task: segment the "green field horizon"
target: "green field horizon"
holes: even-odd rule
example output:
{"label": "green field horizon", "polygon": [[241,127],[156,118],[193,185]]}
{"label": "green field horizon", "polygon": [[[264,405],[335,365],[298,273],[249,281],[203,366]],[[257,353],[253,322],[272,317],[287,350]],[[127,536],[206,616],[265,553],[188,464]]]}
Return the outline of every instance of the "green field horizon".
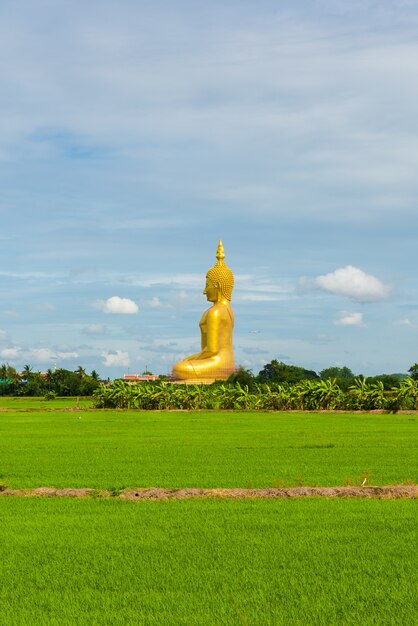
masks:
{"label": "green field horizon", "polygon": [[255,488],[270,487],[359,485],[365,478],[368,485],[409,484],[418,482],[418,423],[416,415],[378,414],[343,414],[200,412],[80,411],[8,411],[0,413],[0,483],[14,489],[22,489],[39,487],[115,489],[149,487]]}
{"label": "green field horizon", "polygon": [[[172,626],[331,624],[358,626],[415,624],[418,609],[416,596],[417,554],[414,545],[416,534],[416,500],[319,499],[249,500],[214,499],[153,502],[95,498],[29,498],[1,497],[0,502],[0,626],[68,626],[88,624],[126,626],[141,624]],[[12,401],[0,415],[0,487],[23,489],[45,486],[61,488],[86,487],[119,491],[131,487],[259,487],[359,485],[366,478],[368,484],[417,483],[418,428],[416,415],[366,414],[99,411],[67,410],[69,399],[56,399],[46,407],[25,401]]]}

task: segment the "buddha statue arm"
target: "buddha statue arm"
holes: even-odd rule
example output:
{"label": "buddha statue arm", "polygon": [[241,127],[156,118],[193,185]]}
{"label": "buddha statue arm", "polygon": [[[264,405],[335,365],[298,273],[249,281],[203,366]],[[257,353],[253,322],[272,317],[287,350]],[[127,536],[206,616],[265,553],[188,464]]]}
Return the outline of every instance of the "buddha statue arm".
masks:
{"label": "buddha statue arm", "polygon": [[185,361],[210,358],[216,355],[219,351],[219,343],[220,327],[223,318],[227,315],[227,311],[224,311],[224,305],[216,304],[204,313],[202,321],[206,330],[205,331],[201,330],[201,352],[186,358]]}
{"label": "buddha statue arm", "polygon": [[209,358],[217,354],[219,350],[219,332],[222,315],[221,305],[216,304],[207,312],[206,324],[207,330],[204,338],[202,335],[202,351],[199,357],[202,359]]}

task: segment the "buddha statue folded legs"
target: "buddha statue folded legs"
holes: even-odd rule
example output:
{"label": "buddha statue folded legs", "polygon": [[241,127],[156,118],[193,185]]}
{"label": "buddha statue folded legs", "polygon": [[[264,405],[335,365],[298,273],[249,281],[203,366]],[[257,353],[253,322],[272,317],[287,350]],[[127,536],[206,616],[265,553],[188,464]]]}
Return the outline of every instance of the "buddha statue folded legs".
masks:
{"label": "buddha statue folded legs", "polygon": [[226,265],[224,261],[225,255],[221,240],[218,245],[216,257],[218,262],[208,272],[206,276],[206,286],[204,292],[208,301],[213,303],[211,307],[205,311],[200,321],[201,343],[201,351],[175,364],[173,368],[173,377],[177,380],[188,382],[212,382],[216,380],[225,380],[234,370],[234,360],[232,342],[232,333],[234,325],[234,318],[230,303],[234,282],[232,271]]}

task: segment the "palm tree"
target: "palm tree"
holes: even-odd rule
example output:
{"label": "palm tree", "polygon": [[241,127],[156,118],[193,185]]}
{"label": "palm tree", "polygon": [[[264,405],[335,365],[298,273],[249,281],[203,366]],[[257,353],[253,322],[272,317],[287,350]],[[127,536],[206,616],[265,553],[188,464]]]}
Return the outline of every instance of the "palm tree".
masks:
{"label": "palm tree", "polygon": [[86,372],[84,368],[83,369],[81,365],[79,365],[76,370],[75,373],[83,380],[86,376]]}
{"label": "palm tree", "polygon": [[11,366],[7,364],[6,369],[6,378],[10,380],[12,384],[22,383],[21,382],[21,376],[14,367]]}
{"label": "palm tree", "polygon": [[410,367],[408,371],[410,377],[415,380],[418,380],[418,363],[416,363]]}
{"label": "palm tree", "polygon": [[22,379],[28,381],[28,382],[31,380],[32,376],[32,368],[27,364],[26,364],[23,369],[22,375]]}
{"label": "palm tree", "polygon": [[3,363],[0,367],[0,379],[2,380],[6,380],[7,376],[7,366],[4,364]]}

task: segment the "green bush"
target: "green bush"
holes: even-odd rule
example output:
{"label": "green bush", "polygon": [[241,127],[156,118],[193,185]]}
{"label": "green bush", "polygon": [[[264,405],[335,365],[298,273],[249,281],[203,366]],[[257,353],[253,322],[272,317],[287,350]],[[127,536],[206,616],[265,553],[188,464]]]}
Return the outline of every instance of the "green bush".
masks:
{"label": "green bush", "polygon": [[48,401],[56,399],[57,395],[54,391],[49,391],[44,395],[44,399]]}
{"label": "green bush", "polygon": [[260,410],[353,410],[366,411],[378,409],[393,411],[404,409],[418,408],[418,382],[409,378],[390,390],[385,390],[382,381],[371,382],[363,378],[356,378],[347,390],[342,390],[336,379],[318,380],[304,380],[295,384],[270,382],[261,384],[253,381],[251,386],[238,382],[217,382],[211,385],[195,385],[175,384],[164,381],[130,384],[119,380],[108,386],[101,385],[93,394],[93,405],[97,408],[123,408],[145,410],[165,410],[169,409],[198,410]]}

